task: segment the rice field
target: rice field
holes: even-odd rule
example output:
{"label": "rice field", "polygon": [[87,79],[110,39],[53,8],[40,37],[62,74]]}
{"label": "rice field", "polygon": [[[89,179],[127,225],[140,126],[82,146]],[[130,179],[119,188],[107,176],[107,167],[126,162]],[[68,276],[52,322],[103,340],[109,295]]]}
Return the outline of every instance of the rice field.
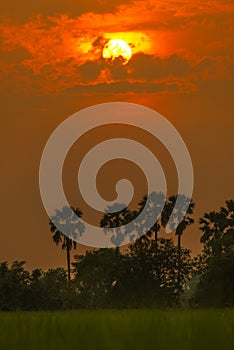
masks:
{"label": "rice field", "polygon": [[155,349],[176,349],[180,350],[199,349],[234,349],[234,310],[173,310],[169,311],[155,310],[128,310],[120,311],[106,310],[94,311],[42,312],[24,312],[0,313],[0,350],[46,350],[89,349],[120,350]]}

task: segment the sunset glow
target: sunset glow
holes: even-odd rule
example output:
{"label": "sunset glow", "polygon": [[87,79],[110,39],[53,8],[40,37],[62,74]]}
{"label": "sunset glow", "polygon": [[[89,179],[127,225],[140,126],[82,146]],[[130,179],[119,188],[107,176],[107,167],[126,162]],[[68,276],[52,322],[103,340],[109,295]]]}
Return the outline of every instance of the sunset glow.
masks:
{"label": "sunset glow", "polygon": [[103,58],[108,60],[113,61],[117,58],[121,60],[123,65],[127,64],[131,58],[132,56],[132,51],[130,47],[127,42],[121,39],[111,39],[105,46],[102,53],[103,57]]}
{"label": "sunset glow", "polygon": [[[84,86],[89,90],[106,89],[102,84],[107,84],[110,89],[119,91],[118,84],[130,91],[145,91],[145,84],[149,84],[151,92],[164,93],[168,91],[177,93],[192,92],[197,91],[200,80],[210,81],[214,79],[229,79],[233,64],[233,57],[229,54],[232,47],[232,38],[231,34],[233,5],[230,1],[224,5],[223,1],[211,0],[207,6],[200,0],[196,0],[196,8],[184,0],[180,2],[151,1],[149,6],[138,0],[125,4],[119,1],[113,6],[106,2],[107,8],[101,10],[90,0],[87,4],[87,9],[79,10],[79,3],[75,4],[74,14],[66,11],[58,6],[56,12],[48,13],[33,11],[33,16],[22,13],[22,20],[17,21],[9,20],[7,14],[0,24],[0,32],[3,54],[1,64],[2,73],[8,78],[3,80],[6,89],[11,79],[15,87],[23,93],[32,95],[39,90],[43,93],[49,94],[55,91],[59,92],[75,87],[79,90]],[[124,49],[120,47],[111,52],[106,45],[117,39],[121,40],[126,43]],[[122,63],[123,71],[116,71],[118,65],[108,65],[114,61]]]}
{"label": "sunset glow", "polygon": [[118,32],[108,33],[104,35],[104,38],[108,40],[119,38],[127,43],[131,47],[132,55],[140,53],[150,54],[153,53],[153,46],[154,46],[150,37],[150,36],[145,33],[141,32],[132,32],[126,31],[124,32]]}

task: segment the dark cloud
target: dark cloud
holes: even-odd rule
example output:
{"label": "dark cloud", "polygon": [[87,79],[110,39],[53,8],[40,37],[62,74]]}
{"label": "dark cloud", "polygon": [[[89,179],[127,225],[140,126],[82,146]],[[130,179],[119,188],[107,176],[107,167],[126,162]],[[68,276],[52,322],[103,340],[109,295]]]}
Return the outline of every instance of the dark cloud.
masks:
{"label": "dark cloud", "polygon": [[100,73],[104,66],[104,63],[101,64],[97,62],[86,62],[86,63],[79,67],[79,73],[80,77],[79,77],[82,82],[86,82],[95,81],[97,80]]}
{"label": "dark cloud", "polygon": [[121,81],[123,82],[103,83],[92,85],[78,85],[72,88],[66,90],[66,93],[74,95],[78,95],[87,93],[91,94],[92,93],[126,93],[130,92],[135,93],[153,93],[165,91],[172,92],[178,91],[180,87],[176,84],[167,84],[161,83],[157,84],[141,83],[140,82],[132,83],[125,81]]}
{"label": "dark cloud", "polygon": [[102,13],[106,13],[114,11],[118,5],[125,4],[132,1],[126,0],[110,0],[112,1],[104,0],[87,0],[83,1],[65,0],[42,0],[38,1],[24,0],[18,1],[14,0],[2,1],[0,7],[1,16],[7,17],[12,19],[17,22],[23,22],[32,16],[40,14],[50,16],[58,14],[65,13],[75,17],[87,12]]}
{"label": "dark cloud", "polygon": [[126,65],[122,65],[122,63],[121,59],[116,59],[116,60],[109,65],[108,65],[111,76],[111,78],[117,81],[120,80],[127,80],[129,75],[128,74],[128,66]]}
{"label": "dark cloud", "polygon": [[191,67],[190,63],[186,60],[176,55],[173,55],[167,58],[161,58],[143,54],[137,54],[129,64],[129,69],[133,71],[129,76],[135,79],[144,79],[148,81],[152,81],[152,80],[164,78],[169,76],[182,77],[188,75],[191,71]]}

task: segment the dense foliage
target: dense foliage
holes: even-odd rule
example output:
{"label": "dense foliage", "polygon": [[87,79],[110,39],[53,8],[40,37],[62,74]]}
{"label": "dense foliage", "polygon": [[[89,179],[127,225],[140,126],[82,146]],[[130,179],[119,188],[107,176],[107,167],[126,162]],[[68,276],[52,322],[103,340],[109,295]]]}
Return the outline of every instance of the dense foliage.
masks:
{"label": "dense foliage", "polygon": [[[171,206],[176,197],[171,197],[168,201],[169,205],[150,231],[136,240],[129,246],[127,251],[122,251],[118,248],[87,251],[85,255],[75,255],[70,272],[70,250],[75,247],[71,239],[65,240],[61,233],[52,226],[53,240],[55,235],[60,239],[54,243],[63,242],[62,248],[66,248],[69,271],[62,268],[50,269],[46,272],[39,269],[28,271],[23,261],[16,261],[11,264],[4,262],[0,263],[0,310],[8,311],[13,310],[47,310],[70,309],[119,308],[132,308],[155,307],[159,308],[182,307],[234,307],[234,201],[226,201],[225,206],[216,212],[207,213],[200,219],[201,239],[203,250],[200,255],[192,258],[190,250],[181,247],[181,236],[187,226],[194,222],[190,216],[193,212],[194,203],[190,206],[190,210],[186,215],[182,225],[175,233],[179,238],[176,245],[172,239],[159,238],[160,229],[166,225],[166,218],[171,211]],[[119,222],[123,223],[136,215],[136,211],[132,213],[125,209],[112,215],[105,214],[100,224],[109,230],[116,226]],[[142,211],[142,200],[138,210]],[[79,216],[83,214],[79,211]]]}

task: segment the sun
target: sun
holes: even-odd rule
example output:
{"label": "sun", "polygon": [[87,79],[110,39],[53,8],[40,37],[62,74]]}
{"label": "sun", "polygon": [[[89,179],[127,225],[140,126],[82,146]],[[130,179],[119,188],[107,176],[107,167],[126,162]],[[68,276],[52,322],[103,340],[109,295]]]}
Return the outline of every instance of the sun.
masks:
{"label": "sun", "polygon": [[106,44],[103,49],[102,54],[103,58],[107,60],[113,61],[116,59],[121,59],[123,65],[127,64],[131,58],[132,56],[132,52],[131,48],[126,41],[125,41],[121,39],[110,39]]}

